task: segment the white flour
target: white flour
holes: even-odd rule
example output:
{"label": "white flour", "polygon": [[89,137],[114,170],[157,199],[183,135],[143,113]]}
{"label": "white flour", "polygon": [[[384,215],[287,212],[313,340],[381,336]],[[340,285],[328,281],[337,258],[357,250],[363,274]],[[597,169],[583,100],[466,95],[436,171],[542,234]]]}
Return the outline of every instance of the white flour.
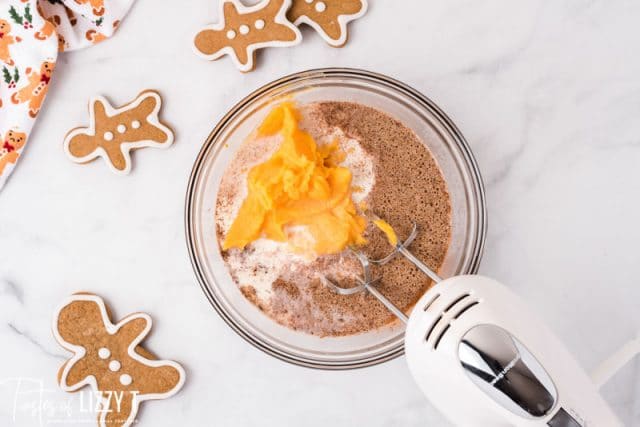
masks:
{"label": "white flour", "polygon": [[[304,226],[286,228],[290,243],[283,243],[261,238],[248,245],[243,251],[232,249],[228,251],[227,264],[232,276],[239,286],[252,286],[256,291],[258,299],[265,303],[269,301],[272,291],[272,284],[281,276],[295,276],[296,272],[309,265],[316,257],[312,251],[314,243],[310,234]],[[224,239],[247,195],[247,174],[252,167],[267,160],[277,149],[281,141],[281,136],[259,138],[245,142],[238,152],[226,171],[221,183],[216,212],[216,220]],[[375,183],[373,159],[361,146],[357,140],[348,138],[340,129],[335,128],[331,133],[320,140],[318,144],[326,144],[337,140],[340,150],[347,154],[341,165],[352,172],[352,186],[357,189],[352,194],[353,202],[358,203],[367,198]],[[305,255],[292,252],[292,246],[297,248],[296,252],[306,249]]]}

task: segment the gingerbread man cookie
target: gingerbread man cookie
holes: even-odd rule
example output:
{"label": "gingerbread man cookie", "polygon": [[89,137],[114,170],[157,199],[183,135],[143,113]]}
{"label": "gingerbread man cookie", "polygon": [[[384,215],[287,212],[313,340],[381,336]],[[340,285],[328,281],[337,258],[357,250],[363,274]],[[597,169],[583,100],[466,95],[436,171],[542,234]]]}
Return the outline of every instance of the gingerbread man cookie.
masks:
{"label": "gingerbread man cookie", "polygon": [[348,35],[347,32],[347,24],[351,21],[361,17],[366,13],[368,6],[367,0],[293,0],[293,3],[287,14],[288,19],[298,25],[304,23],[314,28],[325,40],[330,45],[336,47],[341,47],[346,43]]}
{"label": "gingerbread man cookie", "polygon": [[79,163],[85,163],[93,160],[101,155],[115,172],[126,174],[131,171],[131,163],[130,150],[145,147],[155,147],[166,148],[172,144],[174,139],[173,132],[159,120],[159,111],[161,107],[161,97],[156,91],[147,90],[142,92],[134,101],[120,108],[113,108],[104,97],[96,97],[92,99],[89,106],[91,123],[89,128],[76,128],[69,132],[64,141],[64,150],[73,161]]}
{"label": "gingerbread man cookie", "polygon": [[194,39],[195,50],[198,55],[209,60],[215,60],[226,54],[230,55],[238,68],[243,72],[251,71],[254,67],[256,49],[268,47],[281,47],[297,45],[301,40],[301,34],[297,27],[287,20],[286,11],[291,5],[291,0],[264,0],[254,6],[248,7],[236,0],[226,0],[221,2],[221,22],[206,27],[197,33]]}
{"label": "gingerbread man cookie", "polygon": [[61,368],[58,374],[59,385],[65,391],[74,392],[87,385],[91,386],[100,397],[100,406],[98,410],[98,426],[103,427],[128,427],[134,423],[140,403],[147,400],[167,398],[177,393],[185,382],[185,370],[176,362],[158,359],[139,345],[151,329],[152,319],[145,313],[135,313],[128,316],[117,324],[111,323],[108,311],[102,298],[92,294],[74,294],[63,304],[54,317],[53,332],[56,339],[63,347],[75,354]]}

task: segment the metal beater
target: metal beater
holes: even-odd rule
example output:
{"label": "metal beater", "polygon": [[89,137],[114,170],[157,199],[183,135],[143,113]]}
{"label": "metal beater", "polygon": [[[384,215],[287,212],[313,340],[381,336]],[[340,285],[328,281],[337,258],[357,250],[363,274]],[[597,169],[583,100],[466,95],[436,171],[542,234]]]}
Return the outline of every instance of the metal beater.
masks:
{"label": "metal beater", "polygon": [[[363,268],[363,277],[357,277],[359,285],[354,287],[346,288],[339,285],[330,280],[325,276],[321,274],[320,279],[323,284],[339,294],[347,296],[356,294],[360,292],[366,291],[370,293],[375,297],[390,311],[404,323],[407,324],[408,318],[404,312],[383,295],[374,285],[378,280],[371,277],[370,264],[382,265],[386,264],[394,258],[397,254],[401,254],[418,268],[422,272],[436,283],[440,283],[443,279],[439,276],[423,262],[412,254],[407,248],[415,239],[418,233],[417,224],[413,222],[412,229],[406,240],[398,242],[390,253],[379,259],[369,259],[362,251],[351,248],[352,252],[360,262]],[[374,219],[381,219],[374,215],[370,214]]]}

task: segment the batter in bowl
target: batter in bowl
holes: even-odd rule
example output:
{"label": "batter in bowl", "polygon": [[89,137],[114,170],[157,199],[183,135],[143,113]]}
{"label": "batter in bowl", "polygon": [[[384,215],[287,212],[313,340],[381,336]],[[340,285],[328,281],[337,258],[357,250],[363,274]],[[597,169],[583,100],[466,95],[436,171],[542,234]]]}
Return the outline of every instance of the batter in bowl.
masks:
{"label": "batter in bowl", "polygon": [[[284,139],[281,132],[271,132],[258,129],[243,143],[221,181],[215,212],[218,238],[229,273],[244,295],[269,317],[289,328],[320,336],[341,336],[359,333],[382,327],[395,319],[374,297],[365,293],[348,296],[337,295],[321,283],[317,275],[321,273],[342,284],[355,283],[355,277],[361,274],[361,267],[346,245],[360,246],[371,257],[380,257],[392,250],[385,236],[361,215],[364,210],[370,210],[389,222],[401,238],[408,234],[412,220],[418,224],[419,233],[410,250],[435,270],[443,263],[449,244],[451,235],[451,203],[444,178],[431,153],[412,130],[383,112],[364,105],[344,102],[322,102],[290,107],[295,114],[296,139],[308,134],[321,153],[315,177],[337,176],[331,196],[340,201],[337,226],[332,216],[328,224],[325,215],[319,224],[287,224],[280,235],[277,227],[269,226],[253,236],[247,230],[256,225],[254,211],[244,207],[249,199],[259,200],[249,188],[251,171],[259,165],[263,173],[279,165],[273,155],[288,156],[282,149]],[[398,306],[408,311],[430,286],[430,282],[412,264],[400,257],[375,270],[374,277],[381,277],[377,288]],[[348,201],[335,195],[336,188],[342,189],[343,169],[350,172]],[[292,219],[301,213],[284,212]]]}

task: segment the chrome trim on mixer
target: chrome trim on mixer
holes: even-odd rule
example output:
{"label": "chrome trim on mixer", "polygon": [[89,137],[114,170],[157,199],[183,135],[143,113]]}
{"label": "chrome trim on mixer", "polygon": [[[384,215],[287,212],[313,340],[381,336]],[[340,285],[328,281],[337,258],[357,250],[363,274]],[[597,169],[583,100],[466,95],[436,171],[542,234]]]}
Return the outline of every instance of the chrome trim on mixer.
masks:
{"label": "chrome trim on mixer", "polygon": [[548,414],[554,407],[558,399],[557,391],[550,377],[544,368],[522,343],[505,330],[495,325],[482,324],[474,327],[465,333],[458,347],[458,354],[461,364],[469,378],[494,401],[511,412],[524,418],[540,418]]}

